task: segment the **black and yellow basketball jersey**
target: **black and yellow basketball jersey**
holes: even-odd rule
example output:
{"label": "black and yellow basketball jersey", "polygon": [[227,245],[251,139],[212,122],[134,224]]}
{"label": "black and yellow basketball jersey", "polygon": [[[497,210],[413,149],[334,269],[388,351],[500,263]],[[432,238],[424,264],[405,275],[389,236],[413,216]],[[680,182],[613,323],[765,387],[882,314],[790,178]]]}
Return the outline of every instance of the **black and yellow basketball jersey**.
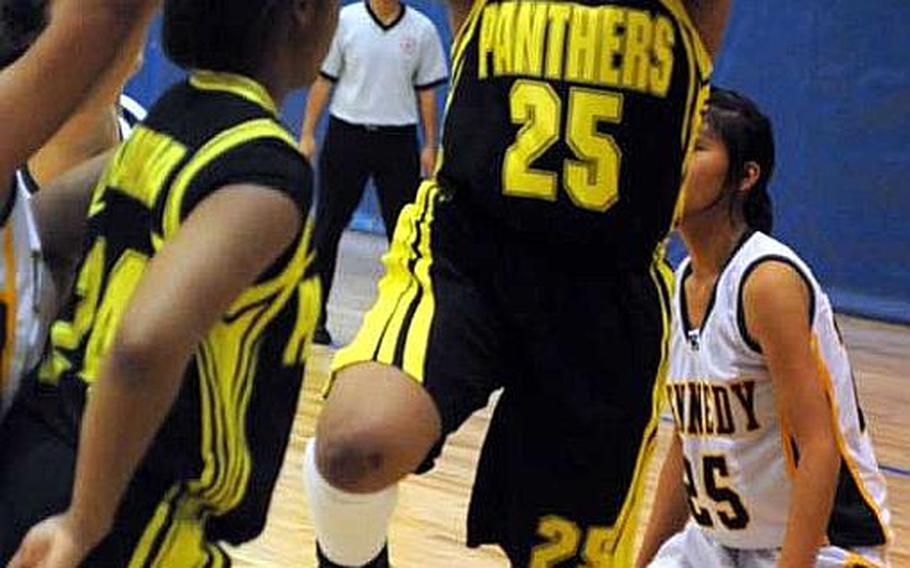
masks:
{"label": "black and yellow basketball jersey", "polygon": [[[182,223],[202,200],[224,185],[248,182],[290,195],[306,219],[312,196],[312,172],[277,118],[277,109],[265,89],[250,79],[234,75],[200,72],[168,91],[119,150],[95,190],[89,212],[89,237],[73,293],[52,330],[52,347],[39,373],[39,380],[59,386],[76,432],[89,386],[97,380],[101,365],[132,294],[151,258],[179,231]],[[303,277],[308,258],[308,229],[302,229],[295,244],[240,295],[203,340],[187,368],[179,397],[137,474],[162,488],[164,516],[178,510],[206,514],[206,533],[211,540],[244,541],[259,532],[283,457],[302,384],[304,351],[318,314],[318,282]],[[151,524],[137,548],[162,540]]]}
{"label": "black and yellow basketball jersey", "polygon": [[668,232],[678,203],[682,173],[707,89],[712,62],[680,0],[582,0],[577,1],[477,0],[454,44],[453,80],[444,127],[442,163],[437,178],[488,213],[494,223],[542,241],[596,246],[599,250],[650,260],[655,246]]}

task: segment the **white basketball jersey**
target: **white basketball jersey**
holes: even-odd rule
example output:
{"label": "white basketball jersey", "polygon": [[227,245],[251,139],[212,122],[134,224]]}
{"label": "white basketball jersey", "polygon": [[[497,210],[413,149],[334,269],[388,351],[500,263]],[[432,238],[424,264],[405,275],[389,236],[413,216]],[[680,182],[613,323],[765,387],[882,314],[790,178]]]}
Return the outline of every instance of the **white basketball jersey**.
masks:
{"label": "white basketball jersey", "polygon": [[0,311],[3,339],[0,355],[0,417],[7,410],[24,374],[36,366],[41,358],[51,319],[56,312],[56,294],[50,272],[43,260],[39,235],[31,207],[32,181],[20,170],[16,175],[0,229],[0,242],[3,252],[0,256]]}
{"label": "white basketball jersey", "polygon": [[794,471],[799,456],[796,442],[778,413],[770,374],[759,346],[748,336],[743,319],[742,284],[754,268],[763,261],[774,259],[791,265],[802,275],[810,289],[813,342],[820,378],[824,381],[839,428],[835,434],[842,457],[842,467],[828,535],[830,543],[844,548],[883,545],[889,537],[889,513],[885,504],[885,484],[876,461],[857,398],[847,354],[836,327],[830,302],[806,265],[791,249],[761,232],[746,237],[719,276],[700,329],[690,328],[683,283],[691,269],[689,258],[679,267],[675,295],[670,367],[667,390],[685,459],[685,483],[693,519],[725,547],[747,549],[780,547],[784,540]]}

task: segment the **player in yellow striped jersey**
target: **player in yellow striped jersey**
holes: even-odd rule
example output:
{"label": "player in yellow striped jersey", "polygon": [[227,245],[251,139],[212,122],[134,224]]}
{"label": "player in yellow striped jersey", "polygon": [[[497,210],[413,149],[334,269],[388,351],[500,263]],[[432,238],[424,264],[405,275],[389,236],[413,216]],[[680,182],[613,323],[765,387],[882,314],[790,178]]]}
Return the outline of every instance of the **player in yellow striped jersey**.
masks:
{"label": "player in yellow striped jersey", "polygon": [[303,361],[318,313],[319,285],[303,276],[311,257],[307,216],[312,196],[312,172],[278,118],[278,105],[290,90],[312,81],[331,37],[337,10],[333,1],[237,0],[203,3],[196,0],[167,0],[164,7],[164,46],[171,59],[193,73],[168,91],[116,154],[95,189],[88,213],[88,246],[73,291],[52,331],[51,350],[23,388],[23,404],[44,436],[41,444],[2,462],[4,480],[48,478],[41,470],[52,470],[58,479],[25,492],[3,496],[16,518],[1,521],[14,530],[40,520],[23,516],[58,514],[32,528],[12,561],[12,566],[227,566],[230,562],[220,543],[238,544],[256,536],[262,528],[290,432],[303,375]]}
{"label": "player in yellow striped jersey", "polygon": [[652,451],[665,367],[670,275],[662,259],[662,246],[677,209],[682,178],[729,5],[727,0],[584,0],[574,1],[459,0],[451,3],[459,30],[453,49],[453,75],[436,175],[400,215],[377,299],[354,342],[335,356],[335,379],[304,465],[322,566],[386,566],[383,546],[397,482],[408,473],[428,470],[446,438],[499,387],[504,388],[483,447],[468,516],[468,545],[499,544],[515,566],[630,566],[644,468]]}

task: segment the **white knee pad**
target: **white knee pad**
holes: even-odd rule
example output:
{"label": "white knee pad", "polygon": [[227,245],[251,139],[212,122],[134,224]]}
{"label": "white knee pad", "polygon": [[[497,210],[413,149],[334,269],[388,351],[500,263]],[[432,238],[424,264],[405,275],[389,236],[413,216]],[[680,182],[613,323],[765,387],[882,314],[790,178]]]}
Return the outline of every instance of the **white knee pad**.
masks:
{"label": "white knee pad", "polygon": [[319,472],[316,463],[316,446],[315,438],[309,441],[305,452],[303,474],[311,515],[319,545],[327,558],[337,564],[345,566],[362,566],[376,557],[385,546],[388,524],[397,500],[397,484],[379,492],[366,494],[349,493],[334,487]]}

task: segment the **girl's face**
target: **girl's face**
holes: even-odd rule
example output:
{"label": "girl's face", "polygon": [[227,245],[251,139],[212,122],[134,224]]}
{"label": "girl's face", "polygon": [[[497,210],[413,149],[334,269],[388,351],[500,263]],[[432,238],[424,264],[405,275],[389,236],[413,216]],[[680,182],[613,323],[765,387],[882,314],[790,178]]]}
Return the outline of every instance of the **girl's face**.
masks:
{"label": "girl's face", "polygon": [[717,133],[704,121],[691,158],[684,183],[686,192],[683,214],[683,220],[703,212],[711,208],[721,200],[725,187],[729,165],[729,156],[725,145]]}

